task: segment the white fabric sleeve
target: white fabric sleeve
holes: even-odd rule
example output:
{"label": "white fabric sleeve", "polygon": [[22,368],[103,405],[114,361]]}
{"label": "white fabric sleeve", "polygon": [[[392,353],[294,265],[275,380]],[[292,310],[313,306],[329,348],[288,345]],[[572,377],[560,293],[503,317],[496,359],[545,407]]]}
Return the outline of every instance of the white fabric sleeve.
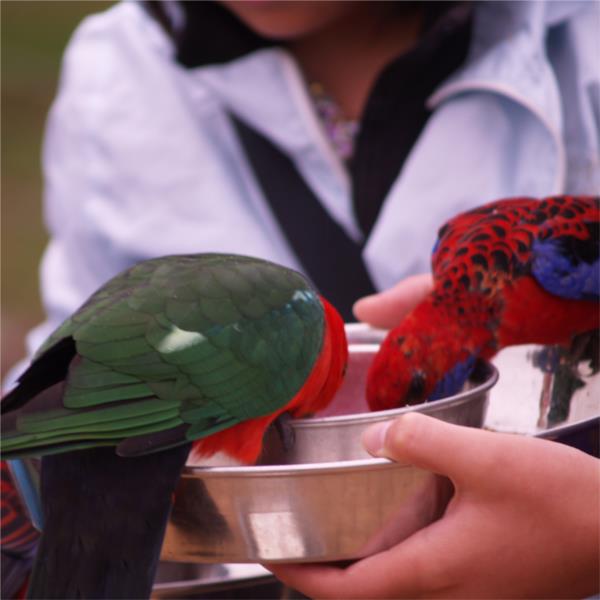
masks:
{"label": "white fabric sleeve", "polygon": [[[118,203],[119,172],[112,168],[110,152],[103,142],[103,131],[118,99],[119,89],[110,91],[109,82],[118,79],[109,72],[114,62],[114,51],[103,35],[97,35],[93,18],[85,20],[74,35],[64,55],[58,92],[48,116],[43,149],[44,199],[44,217],[51,237],[41,262],[40,290],[47,320],[28,334],[26,342],[29,357],[56,327],[75,310],[103,283],[133,262],[134,258],[124,254],[110,237],[111,226],[94,217],[94,206],[105,202]],[[4,381],[4,387],[10,386],[28,362],[24,361],[13,368]]]}

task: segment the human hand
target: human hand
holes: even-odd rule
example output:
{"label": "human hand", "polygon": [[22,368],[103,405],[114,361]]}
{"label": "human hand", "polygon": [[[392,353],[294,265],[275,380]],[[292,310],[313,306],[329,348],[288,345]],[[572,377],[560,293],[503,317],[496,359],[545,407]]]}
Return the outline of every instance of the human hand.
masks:
{"label": "human hand", "polygon": [[530,437],[496,433],[453,425],[418,413],[409,413],[391,422],[374,425],[365,432],[363,443],[371,454],[413,464],[449,477],[454,484],[455,493],[442,518],[390,549],[361,560],[345,568],[327,565],[268,565],[269,569],[286,584],[311,597],[324,598],[579,598],[598,592],[600,477],[599,461],[570,447]]}
{"label": "human hand", "polygon": [[356,302],[353,308],[355,316],[360,320],[378,328],[389,329],[395,327],[433,288],[433,282],[431,274],[420,274],[406,278],[388,290],[362,298]]}

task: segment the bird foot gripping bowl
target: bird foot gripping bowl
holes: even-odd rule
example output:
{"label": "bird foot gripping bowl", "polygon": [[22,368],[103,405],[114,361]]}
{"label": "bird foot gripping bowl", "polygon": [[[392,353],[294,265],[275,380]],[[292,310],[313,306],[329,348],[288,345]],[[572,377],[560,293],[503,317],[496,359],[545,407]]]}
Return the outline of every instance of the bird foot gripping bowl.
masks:
{"label": "bird foot gripping bowl", "polygon": [[360,326],[349,326],[350,359],[345,383],[329,408],[314,418],[291,421],[295,444],[285,452],[274,430],[265,442],[266,451],[258,466],[199,466],[189,462],[181,478],[162,550],[162,559],[167,561],[235,563],[254,562],[310,562],[360,558],[388,548],[440,517],[451,495],[451,483],[446,479],[415,467],[370,457],[360,443],[361,433],[372,423],[388,420],[407,412],[416,410],[456,424],[480,427],[484,421],[489,390],[497,381],[497,371],[489,364],[482,364],[463,392],[453,397],[422,405],[374,413],[368,412],[364,392],[367,369],[381,341],[381,334]]}

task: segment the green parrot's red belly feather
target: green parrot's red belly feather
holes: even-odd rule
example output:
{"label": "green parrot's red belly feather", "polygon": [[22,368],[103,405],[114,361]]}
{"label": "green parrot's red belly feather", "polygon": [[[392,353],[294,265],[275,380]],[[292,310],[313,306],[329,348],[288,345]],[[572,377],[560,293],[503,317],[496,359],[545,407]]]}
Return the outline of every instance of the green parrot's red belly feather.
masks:
{"label": "green parrot's red belly feather", "polygon": [[211,456],[218,452],[222,452],[246,464],[254,464],[261,452],[265,432],[272,422],[284,412],[288,412],[294,417],[299,418],[313,414],[323,409],[329,404],[342,381],[348,356],[348,350],[343,321],[337,312],[325,299],[321,298],[325,313],[325,326],[322,347],[311,372],[304,385],[288,403],[273,413],[246,421],[194,442],[192,451],[195,456]]}

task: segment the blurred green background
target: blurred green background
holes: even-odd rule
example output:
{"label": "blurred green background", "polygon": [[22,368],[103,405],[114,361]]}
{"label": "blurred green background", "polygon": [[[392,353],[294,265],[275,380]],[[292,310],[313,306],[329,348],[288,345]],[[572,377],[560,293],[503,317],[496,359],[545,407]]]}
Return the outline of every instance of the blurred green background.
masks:
{"label": "blurred green background", "polygon": [[56,89],[62,53],[74,29],[84,16],[107,8],[113,2],[64,0],[0,0],[1,20],[1,193],[1,365],[2,373],[24,354],[23,338],[28,329],[43,319],[38,290],[38,264],[47,239],[43,223],[41,204],[42,188],[40,153],[46,115]]}

